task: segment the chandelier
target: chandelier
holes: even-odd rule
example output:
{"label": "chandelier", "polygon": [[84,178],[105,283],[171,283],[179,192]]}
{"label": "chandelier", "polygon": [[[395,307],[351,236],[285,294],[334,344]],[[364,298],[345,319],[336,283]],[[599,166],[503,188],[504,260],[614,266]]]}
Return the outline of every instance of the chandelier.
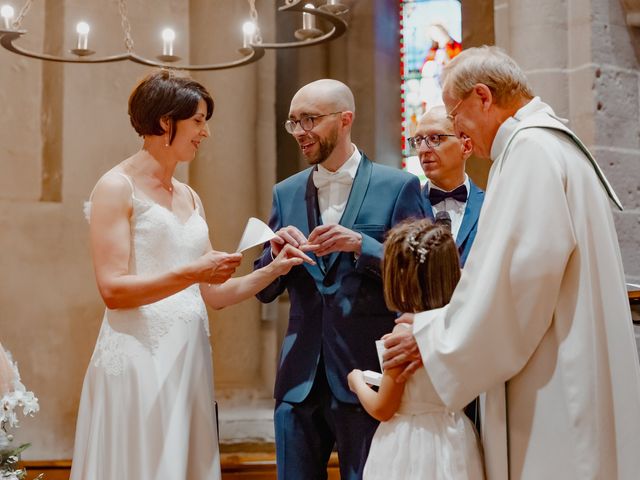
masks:
{"label": "chandelier", "polygon": [[[3,5],[0,9],[0,15],[3,20],[0,31],[0,45],[11,52],[20,55],[46,61],[82,64],[118,62],[128,60],[136,63],[154,67],[171,68],[193,71],[205,71],[225,69],[247,65],[260,59],[265,55],[265,50],[274,49],[295,48],[316,45],[338,38],[346,32],[347,24],[340,16],[348,11],[347,7],[335,0],[321,0],[327,2],[317,8],[311,3],[303,4],[303,0],[285,0],[285,4],[279,7],[279,11],[291,11],[302,12],[302,27],[294,32],[297,41],[282,43],[265,43],[262,39],[258,22],[258,13],[255,6],[255,0],[248,0],[250,15],[250,20],[243,24],[243,44],[238,50],[241,57],[231,62],[201,65],[194,65],[177,63],[182,59],[174,54],[175,32],[169,28],[162,30],[162,53],[154,59],[145,58],[135,53],[130,23],[128,18],[126,0],[117,0],[126,52],[110,56],[94,57],[95,52],[89,48],[89,38],[90,26],[85,22],[79,22],[76,27],[77,41],[75,48],[69,50],[69,55],[61,56],[29,51],[15,44],[16,40],[28,33],[20,27],[34,0],[26,0],[18,15],[10,5]],[[316,26],[316,17],[326,20],[332,27],[326,33]]]}

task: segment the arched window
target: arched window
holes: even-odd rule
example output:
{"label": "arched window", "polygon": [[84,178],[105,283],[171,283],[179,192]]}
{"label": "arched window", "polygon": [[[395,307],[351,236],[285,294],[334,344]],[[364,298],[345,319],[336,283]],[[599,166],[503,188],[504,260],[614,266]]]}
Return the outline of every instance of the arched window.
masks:
{"label": "arched window", "polygon": [[414,134],[418,120],[423,113],[435,105],[442,105],[440,75],[442,66],[461,51],[462,25],[460,0],[400,0],[401,103],[402,107],[402,144],[403,168],[419,176],[422,182],[426,181],[417,157],[411,150],[406,139]]}

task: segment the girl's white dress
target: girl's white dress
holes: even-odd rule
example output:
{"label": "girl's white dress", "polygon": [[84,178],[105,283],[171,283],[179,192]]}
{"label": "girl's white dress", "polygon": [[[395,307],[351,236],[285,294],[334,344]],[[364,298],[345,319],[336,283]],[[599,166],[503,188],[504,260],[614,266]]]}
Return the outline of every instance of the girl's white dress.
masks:
{"label": "girl's white dress", "polygon": [[425,368],[421,368],[407,381],[398,412],[389,420],[380,424],[374,435],[363,475],[363,480],[484,480],[482,457],[479,450],[477,435],[472,423],[462,411],[448,411],[443,404],[428,403],[423,400],[428,387],[428,380]]}
{"label": "girl's white dress", "polygon": [[[197,284],[163,300],[137,308],[114,310],[106,309],[96,346],[84,380],[77,423],[71,480],[211,480],[220,479],[220,468],[213,391],[212,365],[206,309]],[[208,245],[208,228],[197,207],[185,222],[180,221],[173,213],[157,203],[137,198],[131,180],[127,177],[132,186],[133,210],[131,221],[131,258],[129,268],[132,274],[148,274],[161,273],[194,260],[206,252]]]}

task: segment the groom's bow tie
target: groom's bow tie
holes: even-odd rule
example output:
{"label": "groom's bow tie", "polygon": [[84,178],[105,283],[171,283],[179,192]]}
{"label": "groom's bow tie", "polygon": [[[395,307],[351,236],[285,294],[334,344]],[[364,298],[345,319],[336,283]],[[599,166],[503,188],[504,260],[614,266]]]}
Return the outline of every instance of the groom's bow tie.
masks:
{"label": "groom's bow tie", "polygon": [[353,179],[348,171],[344,170],[333,173],[331,173],[323,169],[318,169],[313,172],[313,181],[315,186],[319,189],[327,186],[332,183],[336,183],[344,185],[350,185],[353,183]]}
{"label": "groom's bow tie", "polygon": [[431,205],[435,205],[443,201],[447,198],[452,198],[460,202],[466,202],[468,194],[466,185],[462,185],[449,192],[442,191],[436,188],[429,188],[429,198]]}

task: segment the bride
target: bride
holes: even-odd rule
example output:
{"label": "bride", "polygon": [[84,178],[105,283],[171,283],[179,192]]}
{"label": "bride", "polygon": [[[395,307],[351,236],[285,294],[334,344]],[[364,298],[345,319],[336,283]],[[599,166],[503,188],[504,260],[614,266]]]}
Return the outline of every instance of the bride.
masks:
{"label": "bride", "polygon": [[212,250],[202,204],[197,194],[187,185],[172,178],[178,163],[192,161],[202,140],[209,136],[208,121],[213,112],[213,100],[204,87],[191,79],[163,70],[149,75],[134,89],[129,100],[129,115],[134,129],[144,139],[142,149],[107,172],[97,183],[86,207],[96,280],[106,308],[99,336],[84,381],[77,423],[71,480],[208,480],[221,478],[214,408],[211,352],[205,303],[214,308],[222,308],[250,297],[303,261],[313,262],[302,252],[288,245],[269,266],[242,277],[230,278],[240,263],[243,255]]}

